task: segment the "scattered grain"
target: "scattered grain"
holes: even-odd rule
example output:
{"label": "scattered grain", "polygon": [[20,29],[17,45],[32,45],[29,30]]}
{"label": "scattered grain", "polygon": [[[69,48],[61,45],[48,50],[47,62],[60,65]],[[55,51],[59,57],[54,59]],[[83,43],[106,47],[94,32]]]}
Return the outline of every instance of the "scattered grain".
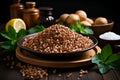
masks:
{"label": "scattered grain", "polygon": [[67,78],[69,78],[74,74],[72,72],[67,74]]}

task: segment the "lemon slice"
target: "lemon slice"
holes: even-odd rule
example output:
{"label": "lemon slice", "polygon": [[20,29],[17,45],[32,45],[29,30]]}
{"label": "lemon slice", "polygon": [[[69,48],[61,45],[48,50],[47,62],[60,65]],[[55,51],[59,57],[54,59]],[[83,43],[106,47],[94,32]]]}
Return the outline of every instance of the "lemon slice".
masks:
{"label": "lemon slice", "polygon": [[8,27],[11,26],[15,29],[16,32],[19,32],[19,30],[24,29],[26,30],[26,25],[24,21],[22,19],[18,18],[13,18],[15,19],[10,19],[6,24],[5,29],[8,33]]}

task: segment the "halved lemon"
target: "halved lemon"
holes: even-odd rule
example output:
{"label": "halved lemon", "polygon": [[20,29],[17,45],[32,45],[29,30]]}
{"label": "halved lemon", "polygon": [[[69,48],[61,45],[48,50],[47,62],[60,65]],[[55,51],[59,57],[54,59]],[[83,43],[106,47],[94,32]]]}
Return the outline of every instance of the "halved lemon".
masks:
{"label": "halved lemon", "polygon": [[19,30],[24,29],[26,30],[26,25],[24,21],[22,19],[18,18],[15,18],[11,19],[7,22],[5,26],[5,29],[8,33],[8,27],[11,26],[15,29],[16,32],[19,32]]}

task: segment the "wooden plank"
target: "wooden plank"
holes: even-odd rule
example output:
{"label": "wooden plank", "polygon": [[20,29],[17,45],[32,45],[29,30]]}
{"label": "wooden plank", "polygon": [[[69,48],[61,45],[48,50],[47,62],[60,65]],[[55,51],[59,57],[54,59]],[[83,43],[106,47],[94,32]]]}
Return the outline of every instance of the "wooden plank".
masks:
{"label": "wooden plank", "polygon": [[[90,65],[92,66],[87,66],[75,68],[72,68],[68,69],[70,68],[61,69],[57,69],[57,71],[53,70],[55,69],[54,67],[51,71],[51,68],[47,68],[49,74],[48,77],[45,77],[41,79],[37,79],[39,80],[120,80],[120,70],[111,70],[107,72],[108,73],[101,75],[103,74],[100,74],[99,70],[98,72],[98,67],[94,65]],[[7,68],[7,66],[4,70],[6,70],[6,74],[5,72],[4,75],[8,75],[10,72],[8,71],[11,71],[11,75],[13,75],[15,79],[17,78],[16,74],[17,76],[18,74],[20,75],[18,76],[20,80],[24,80],[23,79],[22,75],[21,77],[20,73],[17,72],[17,74],[16,73],[16,71],[11,70],[7,69],[9,70],[5,69]],[[81,79],[79,77],[79,73],[80,69],[88,70],[89,73],[82,76]],[[3,67],[1,67],[2,69],[0,69],[0,72],[3,74]],[[66,76],[69,74],[71,74],[72,72],[72,75],[68,77]],[[3,65],[3,63],[0,64]],[[7,80],[9,79],[4,79]],[[26,80],[28,79],[24,79],[25,80]],[[34,80],[36,79],[31,79]]]}
{"label": "wooden plank", "polygon": [[106,80],[120,80],[120,71],[112,70],[108,71],[107,73],[103,74],[103,79]]}
{"label": "wooden plank", "polygon": [[[91,72],[90,72],[87,74],[82,76],[81,79],[82,80],[103,80],[102,76],[98,73],[94,71]],[[108,80],[109,80],[109,79],[108,78]]]}

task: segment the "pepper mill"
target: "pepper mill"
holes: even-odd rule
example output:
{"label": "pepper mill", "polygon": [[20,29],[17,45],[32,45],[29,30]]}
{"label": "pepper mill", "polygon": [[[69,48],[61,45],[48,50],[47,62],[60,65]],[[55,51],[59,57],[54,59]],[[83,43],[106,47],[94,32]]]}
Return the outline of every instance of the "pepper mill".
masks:
{"label": "pepper mill", "polygon": [[23,20],[25,21],[27,28],[30,28],[35,26],[36,25],[37,25],[40,14],[38,13],[40,13],[39,9],[35,8],[36,4],[36,2],[26,2],[26,9],[23,10]]}
{"label": "pepper mill", "polygon": [[15,2],[11,5],[10,6],[10,18],[22,18],[22,12],[24,8],[24,5],[19,2],[22,0],[15,0],[12,2]]}

